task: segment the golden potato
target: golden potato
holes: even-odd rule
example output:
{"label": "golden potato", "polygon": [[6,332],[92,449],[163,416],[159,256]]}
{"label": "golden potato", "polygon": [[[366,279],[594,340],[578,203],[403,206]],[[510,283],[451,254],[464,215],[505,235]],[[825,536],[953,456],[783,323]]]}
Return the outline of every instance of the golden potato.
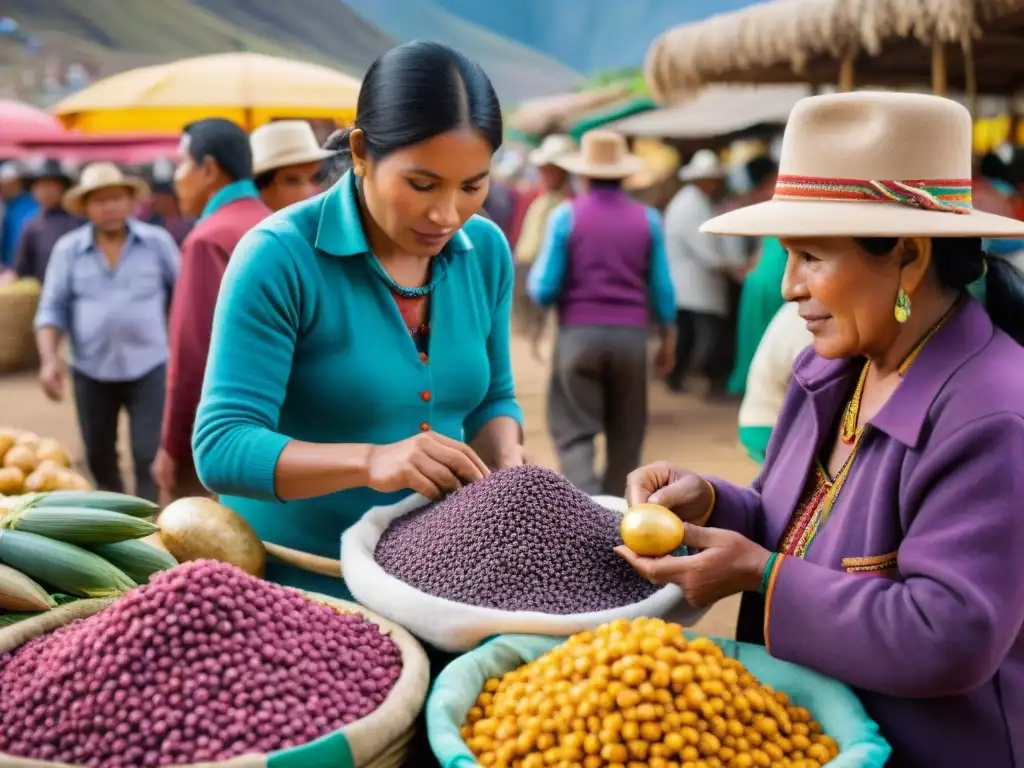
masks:
{"label": "golden potato", "polygon": [[16,445],[25,446],[29,447],[34,451],[40,446],[41,439],[37,433],[25,431],[17,435],[16,440]]}
{"label": "golden potato", "polygon": [[0,495],[18,495],[23,493],[25,474],[20,468],[13,466],[0,468]]}
{"label": "golden potato", "polygon": [[40,463],[50,461],[65,468],[70,467],[71,462],[65,449],[61,446],[59,442],[51,438],[41,440],[36,451],[36,458]]}
{"label": "golden potato", "polygon": [[38,462],[33,448],[27,445],[21,444],[17,444],[4,455],[3,464],[6,467],[16,467],[26,474],[30,474],[38,467]]}
{"label": "golden potato", "polygon": [[0,461],[2,461],[8,450],[16,444],[16,440],[14,436],[0,433]]}
{"label": "golden potato", "polygon": [[25,479],[24,488],[25,492],[30,493],[44,492],[49,491],[58,490],[59,467],[52,465],[48,465],[40,466]]}

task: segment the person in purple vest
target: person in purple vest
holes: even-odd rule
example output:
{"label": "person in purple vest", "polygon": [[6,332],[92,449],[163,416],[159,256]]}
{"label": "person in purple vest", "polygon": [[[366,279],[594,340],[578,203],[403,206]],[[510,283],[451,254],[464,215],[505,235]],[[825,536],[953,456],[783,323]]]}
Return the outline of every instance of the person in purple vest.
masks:
{"label": "person in purple vest", "polygon": [[[612,131],[594,130],[583,136],[580,151],[557,158],[556,164],[580,178],[584,193],[554,209],[549,219],[543,245],[526,283],[529,295],[538,305],[556,306],[559,324],[548,397],[548,424],[565,476],[586,493],[622,495],[628,473],[640,463],[647,419],[648,343],[651,307],[661,332],[656,364],[659,375],[666,375],[673,365],[675,338],[675,297],[669,271],[660,213],[631,199],[622,189],[622,180],[643,169],[643,160],[628,152],[624,137]],[[595,436],[605,433],[606,459],[603,479],[595,469]]]}

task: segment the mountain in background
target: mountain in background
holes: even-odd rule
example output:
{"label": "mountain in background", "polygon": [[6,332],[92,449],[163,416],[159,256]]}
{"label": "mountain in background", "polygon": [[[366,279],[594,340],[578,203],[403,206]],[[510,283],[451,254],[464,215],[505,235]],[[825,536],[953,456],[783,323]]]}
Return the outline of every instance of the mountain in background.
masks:
{"label": "mountain in background", "polygon": [[[401,5],[417,6],[434,5],[469,22],[510,38],[523,45],[556,58],[573,69],[587,75],[640,66],[651,43],[669,28],[754,4],[754,0],[508,0],[502,2],[479,0],[405,0]],[[384,29],[403,37],[382,18],[373,20]],[[374,4],[380,0],[364,0],[364,4]],[[409,12],[396,7],[395,14]]]}
{"label": "mountain in background", "polygon": [[[81,64],[93,79],[140,66],[211,53],[245,50],[317,62],[360,76],[374,59],[403,39],[430,38],[450,43],[483,63],[504,103],[513,105],[522,99],[570,90],[582,83],[583,77],[558,61],[473,24],[421,0],[406,3],[389,0],[370,0],[347,4],[338,0],[301,0],[293,5],[282,0],[0,0],[0,15],[13,18],[24,33],[40,41],[39,50],[28,52],[15,42],[0,41],[0,92],[48,102],[63,93],[41,90],[43,81],[73,64]],[[391,15],[402,20],[381,28],[379,21]]]}
{"label": "mountain in background", "polygon": [[[511,106],[526,98],[571,91],[584,83],[584,77],[556,56],[540,53],[493,26],[480,24],[451,12],[429,0],[345,0],[346,5],[375,25],[401,40],[428,39],[445,43],[454,47],[478,61],[488,73],[503,104]],[[534,5],[534,0],[507,0],[507,4],[516,8]],[[495,6],[496,13],[505,13],[494,0],[474,0],[485,7]]]}

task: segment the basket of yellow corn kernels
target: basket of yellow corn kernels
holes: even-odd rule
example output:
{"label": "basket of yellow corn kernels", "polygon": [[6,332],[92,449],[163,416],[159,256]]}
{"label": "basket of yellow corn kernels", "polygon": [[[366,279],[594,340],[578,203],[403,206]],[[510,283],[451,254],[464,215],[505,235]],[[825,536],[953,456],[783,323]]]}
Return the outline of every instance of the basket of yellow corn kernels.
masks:
{"label": "basket of yellow corn kernels", "polygon": [[892,751],[849,687],[804,668],[771,658],[762,647],[699,636],[658,618],[614,621],[564,640],[530,635],[502,635],[449,664],[436,681],[425,710],[431,747],[443,768],[465,768],[478,765],[500,768],[542,768],[550,765],[621,768],[749,768],[785,765],[794,768],[882,768]]}

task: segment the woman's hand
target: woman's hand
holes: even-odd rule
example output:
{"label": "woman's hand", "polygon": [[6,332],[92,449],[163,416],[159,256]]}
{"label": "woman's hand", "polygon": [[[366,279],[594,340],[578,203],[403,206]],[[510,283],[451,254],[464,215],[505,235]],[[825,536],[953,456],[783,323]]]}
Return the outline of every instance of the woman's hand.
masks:
{"label": "woman's hand", "polygon": [[658,462],[638,468],[627,476],[626,500],[629,506],[645,503],[659,504],[670,509],[685,522],[694,523],[703,519],[709,512],[714,499],[713,490],[709,482],[696,473],[676,467],[666,462]]}
{"label": "woman's hand", "polygon": [[479,480],[489,474],[487,466],[468,445],[434,432],[425,432],[399,442],[380,446],[373,446],[369,454],[367,486],[377,491],[388,492],[410,489],[432,499],[438,499],[462,486]]}
{"label": "woman's hand", "polygon": [[688,602],[695,607],[704,607],[739,592],[759,590],[770,554],[768,550],[739,534],[728,530],[685,525],[684,544],[701,551],[685,557],[668,556],[659,558],[640,557],[623,545],[614,550],[639,573],[655,584],[673,583],[681,588]]}

